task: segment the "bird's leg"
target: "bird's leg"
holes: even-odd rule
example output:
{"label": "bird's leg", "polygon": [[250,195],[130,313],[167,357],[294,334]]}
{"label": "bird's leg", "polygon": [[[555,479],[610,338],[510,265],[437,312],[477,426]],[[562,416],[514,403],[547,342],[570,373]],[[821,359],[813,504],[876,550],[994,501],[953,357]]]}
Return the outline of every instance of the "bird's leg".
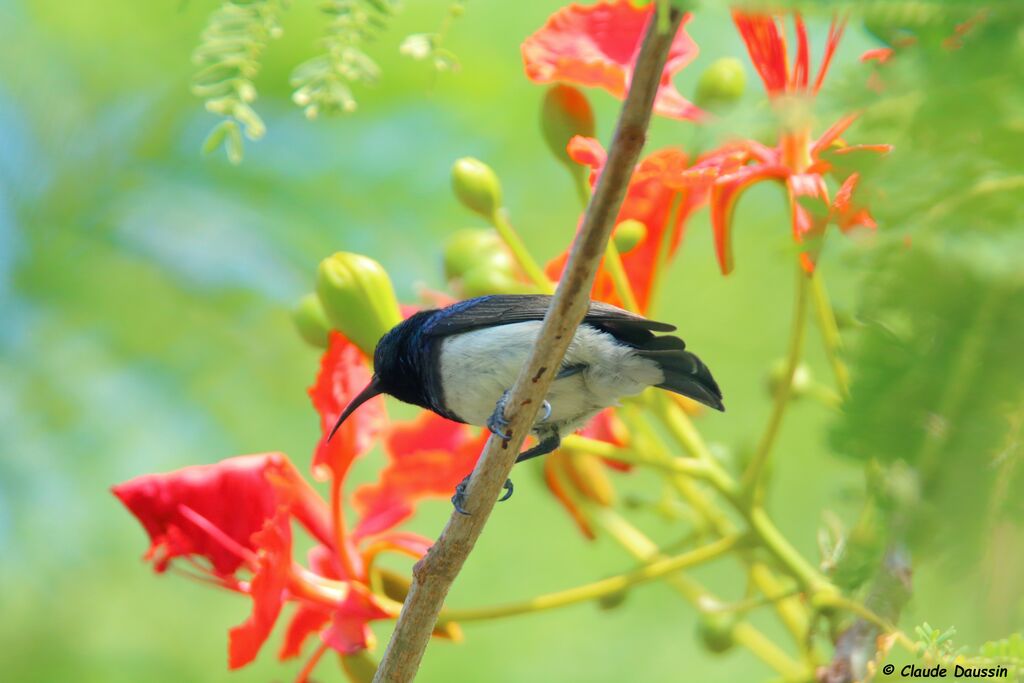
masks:
{"label": "bird's leg", "polygon": [[542,436],[538,444],[519,454],[515,462],[518,463],[540,456],[550,453],[558,448],[560,444],[560,436],[557,430],[547,430],[547,433]]}
{"label": "bird's leg", "polygon": [[[554,451],[560,444],[560,436],[557,429],[546,429],[538,444],[524,451],[517,456],[515,463],[531,459]],[[458,513],[466,515],[470,514],[464,507],[466,492],[472,474],[465,477],[457,486],[451,500],[454,508]],[[504,487],[504,493],[498,502],[506,501],[512,496],[514,489],[512,480],[507,478]]]}
{"label": "bird's leg", "polygon": [[[487,421],[487,427],[493,434],[506,441],[510,439],[511,435],[507,430],[509,423],[504,415],[504,411],[507,404],[509,393],[507,389],[498,400],[496,404],[493,412]],[[541,406],[541,414],[536,421],[540,422],[544,422],[552,415],[552,406],[547,400],[543,400]]]}
{"label": "bird's leg", "polygon": [[496,404],[493,412],[487,421],[487,427],[493,434],[506,441],[510,439],[511,435],[507,430],[509,424],[504,415],[505,406],[506,406],[509,394],[507,389],[498,400]]}
{"label": "bird's leg", "polygon": [[[459,513],[465,515],[471,514],[464,508],[464,505],[466,492],[472,473],[464,478],[457,486],[454,494],[451,499],[454,509]],[[510,498],[513,492],[513,482],[507,478],[504,487],[505,494],[500,498],[498,502],[502,502]]]}

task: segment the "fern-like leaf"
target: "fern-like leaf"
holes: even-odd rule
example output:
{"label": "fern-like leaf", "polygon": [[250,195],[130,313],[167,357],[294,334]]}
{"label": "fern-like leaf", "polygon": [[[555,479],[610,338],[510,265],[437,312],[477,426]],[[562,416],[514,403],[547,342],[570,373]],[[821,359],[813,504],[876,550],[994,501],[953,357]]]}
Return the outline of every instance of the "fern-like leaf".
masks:
{"label": "fern-like leaf", "polygon": [[193,54],[193,60],[199,68],[193,79],[192,92],[204,99],[206,110],[225,117],[210,133],[203,145],[204,152],[210,153],[224,145],[230,162],[237,164],[241,161],[243,153],[242,131],[251,140],[259,140],[265,133],[265,124],[250,104],[258,97],[253,81],[261,68],[260,58],[269,41],[281,34],[279,19],[286,0],[226,0],[213,14],[202,34],[201,42]]}
{"label": "fern-like leaf", "polygon": [[291,77],[291,84],[294,89],[293,101],[304,109],[306,117],[312,120],[321,114],[332,115],[354,111],[357,104],[350,86],[354,83],[373,84],[379,79],[380,68],[363,50],[362,46],[376,38],[387,26],[387,21],[393,14],[396,5],[390,0],[325,0],[320,9],[330,20],[323,42],[324,53],[297,66]]}

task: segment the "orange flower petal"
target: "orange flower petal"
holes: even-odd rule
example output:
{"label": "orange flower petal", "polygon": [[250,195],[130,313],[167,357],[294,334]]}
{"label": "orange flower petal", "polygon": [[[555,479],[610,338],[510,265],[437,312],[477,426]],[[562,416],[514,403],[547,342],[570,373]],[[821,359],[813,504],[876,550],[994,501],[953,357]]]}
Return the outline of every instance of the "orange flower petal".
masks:
{"label": "orange flower petal", "polygon": [[364,538],[394,527],[412,515],[417,501],[429,497],[450,497],[458,483],[471,472],[487,438],[487,433],[482,431],[476,434],[465,425],[447,420],[429,411],[423,411],[414,421],[393,424],[385,440],[389,461],[376,483],[361,486],[354,492],[353,505],[362,516],[353,534],[354,539]]}
{"label": "orange flower petal", "polygon": [[711,220],[716,252],[722,273],[727,275],[733,270],[734,264],[731,241],[732,216],[735,205],[742,193],[752,185],[765,180],[784,180],[789,174],[788,169],[782,165],[757,164],[750,166],[746,166],[718,178],[713,185],[710,198]]}
{"label": "orange flower petal", "polygon": [[[823,177],[817,173],[791,174],[787,179],[787,187],[790,200],[794,241],[800,244],[810,238],[816,238],[822,236],[830,218],[830,204],[826,185]],[[819,247],[813,247],[800,253],[801,265],[807,273],[813,272]]]}

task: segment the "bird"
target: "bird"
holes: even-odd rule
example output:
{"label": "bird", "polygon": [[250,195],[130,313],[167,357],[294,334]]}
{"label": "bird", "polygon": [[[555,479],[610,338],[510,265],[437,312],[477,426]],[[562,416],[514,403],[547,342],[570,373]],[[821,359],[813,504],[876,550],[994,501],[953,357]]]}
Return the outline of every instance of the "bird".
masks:
{"label": "bird", "polygon": [[[484,426],[501,438],[508,439],[505,404],[510,390],[531,353],[551,301],[551,295],[485,295],[461,301],[443,308],[418,311],[385,333],[375,347],[371,382],[344,408],[329,436],[363,403],[380,393],[432,411],[445,418],[470,425]],[[568,348],[532,429],[538,443],[517,455],[516,464],[557,450],[563,437],[574,432],[605,408],[618,405],[620,398],[635,395],[652,386],[686,396],[719,411],[724,411],[723,394],[707,366],[676,336],[661,334],[677,330],[673,324],[655,321],[606,303],[592,301]],[[451,499],[456,510],[463,514],[467,475]],[[514,487],[508,479],[501,502],[510,498]]]}

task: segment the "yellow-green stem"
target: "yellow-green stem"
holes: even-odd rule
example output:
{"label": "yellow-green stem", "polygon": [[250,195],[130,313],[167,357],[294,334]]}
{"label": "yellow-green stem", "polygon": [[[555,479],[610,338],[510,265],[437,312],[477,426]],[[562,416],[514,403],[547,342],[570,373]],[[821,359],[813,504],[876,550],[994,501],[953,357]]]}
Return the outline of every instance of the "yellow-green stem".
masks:
{"label": "yellow-green stem", "polygon": [[[652,398],[653,407],[668,429],[692,455],[701,458],[696,461],[709,467],[704,477],[734,508],[743,513],[744,506],[735,482],[713,457],[699,432],[682,409],[664,395]],[[724,515],[720,512],[684,477],[674,476],[669,481],[689,504],[711,524],[719,534],[731,533],[734,527]],[[777,601],[773,605],[783,623],[798,642],[802,642],[807,631],[809,620],[804,606],[796,599]],[[780,595],[783,591],[780,582],[766,566],[752,560],[750,554],[741,554],[750,565],[750,577],[765,596]],[[657,454],[660,460],[668,462],[691,462],[687,459],[673,458],[661,449]],[[792,560],[791,548],[784,547],[773,555]],[[755,527],[753,530],[764,544],[775,543],[779,540],[770,535],[766,540]],[[797,574],[793,567],[787,567],[792,573]],[[804,570],[805,562],[796,568]],[[640,430],[646,429],[646,425],[641,423]],[[796,555],[797,560],[802,563],[802,558]]]}
{"label": "yellow-green stem", "polygon": [[553,284],[530,254],[521,238],[510,223],[506,210],[502,208],[495,211],[491,218],[491,222],[511,252],[526,276],[544,293],[549,294],[555,292]]}
{"label": "yellow-green stem", "polygon": [[694,456],[705,462],[716,462],[696,427],[682,408],[664,391],[653,391],[646,395],[652,399],[651,403],[657,414],[673,436]]}
{"label": "yellow-green stem", "polygon": [[[605,268],[611,277],[617,295],[624,305],[626,309],[635,312],[639,312],[640,308],[622,262],[621,256],[615,243],[614,238],[608,240],[604,261]],[[581,203],[585,211],[591,196],[589,184],[586,173],[579,172],[575,169],[570,170]]]}
{"label": "yellow-green stem", "polygon": [[598,599],[619,593],[633,586],[660,578],[681,570],[708,562],[724,555],[733,549],[740,539],[739,534],[722,538],[707,545],[676,556],[657,559],[635,570],[570,589],[535,597],[524,601],[488,607],[444,610],[440,618],[445,621],[477,621],[549,610]]}
{"label": "yellow-green stem", "polygon": [[655,303],[658,299],[662,276],[667,263],[675,226],[678,222],[679,217],[683,204],[684,193],[676,192],[673,196],[659,244],[654,263],[647,310],[649,315],[655,310]]}
{"label": "yellow-green stem", "polygon": [[667,472],[678,474],[685,474],[699,478],[707,477],[708,469],[704,463],[692,460],[674,459],[667,461],[650,459],[631,449],[618,447],[610,443],[577,435],[571,435],[562,439],[561,448],[573,452],[586,453],[607,459],[632,465],[647,466]]}
{"label": "yellow-green stem", "polygon": [[614,239],[610,239],[607,244],[604,260],[605,268],[612,280],[617,295],[628,311],[639,312],[640,308],[627,275]]}
{"label": "yellow-green stem", "polygon": [[[800,681],[809,679],[809,672],[778,647],[757,629],[745,621],[738,621],[732,634],[735,641],[750,651],[769,666],[789,680]],[[657,545],[612,509],[599,507],[593,510],[593,519],[613,538],[637,559],[647,562],[663,559]],[[665,581],[698,609],[707,604],[714,604],[721,602],[700,584],[682,572],[676,572],[666,576]]]}
{"label": "yellow-green stem", "polygon": [[753,456],[742,477],[741,486],[751,505],[756,500],[758,487],[773,446],[780,429],[783,417],[789,405],[794,375],[801,359],[805,328],[809,282],[809,277],[798,269],[796,301],[784,374],[776,393],[771,415]]}
{"label": "yellow-green stem", "polygon": [[746,517],[755,536],[794,577],[804,589],[813,594],[832,594],[837,592],[828,580],[819,572],[794,548],[773,523],[763,508],[758,505],[746,511]]}
{"label": "yellow-green stem", "polygon": [[817,325],[822,336],[823,345],[834,375],[838,392],[843,399],[849,396],[849,372],[842,358],[842,341],[831,303],[819,268],[811,278],[812,297]]}
{"label": "yellow-green stem", "polygon": [[584,210],[587,208],[591,197],[591,191],[588,178],[588,174],[581,168],[570,168],[570,172],[572,176],[575,187],[577,191],[578,197]]}

